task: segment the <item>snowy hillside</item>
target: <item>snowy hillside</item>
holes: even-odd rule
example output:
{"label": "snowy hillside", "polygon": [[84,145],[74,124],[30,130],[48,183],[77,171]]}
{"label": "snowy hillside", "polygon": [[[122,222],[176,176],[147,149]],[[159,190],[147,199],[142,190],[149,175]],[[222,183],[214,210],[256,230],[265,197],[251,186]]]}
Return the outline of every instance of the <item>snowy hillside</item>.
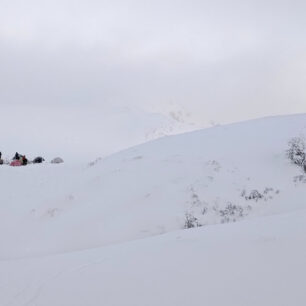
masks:
{"label": "snowy hillside", "polygon": [[[225,126],[220,126],[179,135],[165,137],[89,163],[66,163],[59,165],[41,164],[18,168],[0,167],[1,192],[0,197],[0,300],[5,305],[166,305],[180,306],[191,305],[304,305],[306,301],[303,285],[306,268],[306,222],[306,177],[300,168],[292,164],[285,155],[291,137],[306,135],[306,114],[262,119]],[[198,227],[186,231],[185,227]]]}
{"label": "snowy hillside", "polygon": [[128,106],[97,106],[87,107],[75,106],[71,107],[61,106],[44,107],[39,105],[27,106],[20,105],[18,106],[5,106],[1,108],[0,119],[1,140],[0,149],[6,157],[11,157],[17,151],[31,158],[42,155],[49,161],[56,156],[61,156],[68,162],[78,163],[101,156],[105,156],[150,140],[167,135],[181,133],[199,128],[201,124],[194,124],[191,119],[188,123],[180,119],[181,111],[175,106],[171,106],[170,110],[165,112],[142,109],[138,107]]}

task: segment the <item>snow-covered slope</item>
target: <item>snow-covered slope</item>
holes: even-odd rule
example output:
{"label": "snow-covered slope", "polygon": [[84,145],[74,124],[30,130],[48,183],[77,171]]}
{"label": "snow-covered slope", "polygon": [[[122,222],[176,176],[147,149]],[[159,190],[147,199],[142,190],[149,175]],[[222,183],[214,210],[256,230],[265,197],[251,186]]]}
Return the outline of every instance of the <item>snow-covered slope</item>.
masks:
{"label": "snow-covered slope", "polygon": [[175,232],[153,238],[85,251],[37,258],[6,261],[0,261],[0,295],[1,305],[60,306],[94,306],[98,305],[115,306],[184,306],[188,305],[233,306],[275,306],[284,305],[304,306],[306,299],[305,285],[306,265],[306,214],[304,210],[285,215],[281,215],[248,221]]}
{"label": "snow-covered slope", "polygon": [[[305,297],[301,285],[305,271],[305,214],[306,178],[299,168],[290,163],[285,154],[290,138],[306,134],[306,114],[263,119],[207,129],[180,135],[165,137],[87,164],[35,165],[20,168],[0,167],[0,183],[2,187],[0,198],[0,300],[9,305],[197,305],[206,302],[210,305],[283,305],[304,305]],[[186,231],[182,230],[186,225],[202,227]],[[281,280],[281,275],[287,275],[286,280]],[[287,279],[296,278],[288,284]],[[289,269],[291,260],[295,264]],[[219,224],[243,221],[233,224]]]}
{"label": "snow-covered slope", "polygon": [[[0,117],[1,145],[0,149],[6,157],[12,157],[16,151],[27,155],[30,159],[40,155],[49,160],[57,156],[62,156],[68,162],[78,163],[101,156],[105,156],[159,137],[193,130],[201,125],[184,122],[166,113],[140,109],[136,107],[112,106],[73,107],[61,106],[46,107],[38,106],[5,106],[1,108]],[[177,112],[175,106],[172,106],[173,112]]]}

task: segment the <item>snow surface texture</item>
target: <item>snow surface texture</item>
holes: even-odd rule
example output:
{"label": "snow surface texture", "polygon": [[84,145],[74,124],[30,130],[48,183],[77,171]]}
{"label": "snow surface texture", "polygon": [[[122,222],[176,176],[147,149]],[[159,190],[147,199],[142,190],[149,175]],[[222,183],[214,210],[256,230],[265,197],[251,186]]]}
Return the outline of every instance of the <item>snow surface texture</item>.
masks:
{"label": "snow surface texture", "polygon": [[[0,166],[1,193],[0,198],[0,297],[1,305],[166,305],[299,305],[305,305],[306,240],[305,179],[302,169],[292,164],[285,155],[291,137],[306,135],[306,115],[262,119],[225,126],[221,126],[181,135],[165,137],[86,164],[35,165],[19,168]],[[198,228],[183,230],[193,226]]]}

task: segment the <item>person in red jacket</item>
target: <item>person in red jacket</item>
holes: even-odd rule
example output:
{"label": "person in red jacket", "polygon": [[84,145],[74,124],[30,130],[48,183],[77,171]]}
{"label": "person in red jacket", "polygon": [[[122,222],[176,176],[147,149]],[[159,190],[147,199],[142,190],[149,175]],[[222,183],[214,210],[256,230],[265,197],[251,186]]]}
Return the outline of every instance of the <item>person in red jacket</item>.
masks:
{"label": "person in red jacket", "polygon": [[20,158],[22,165],[27,165],[28,161],[25,155],[21,156],[21,160]]}

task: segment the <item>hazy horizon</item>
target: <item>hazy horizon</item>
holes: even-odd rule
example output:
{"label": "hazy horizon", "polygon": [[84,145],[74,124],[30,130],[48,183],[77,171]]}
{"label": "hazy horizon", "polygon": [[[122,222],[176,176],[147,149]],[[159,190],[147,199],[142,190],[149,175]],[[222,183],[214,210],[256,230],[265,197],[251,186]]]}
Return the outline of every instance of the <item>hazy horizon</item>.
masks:
{"label": "hazy horizon", "polygon": [[174,1],[170,0],[149,2],[132,0],[124,1],[40,1],[30,0],[26,3],[21,1],[2,1],[0,7],[0,105],[84,107],[89,105],[95,108],[117,105],[159,110],[175,108],[182,108],[205,122],[227,123],[265,116],[306,112],[306,90],[304,85],[306,77],[306,43],[305,39],[306,23],[303,13],[306,8],[306,4],[299,1],[199,1]]}

